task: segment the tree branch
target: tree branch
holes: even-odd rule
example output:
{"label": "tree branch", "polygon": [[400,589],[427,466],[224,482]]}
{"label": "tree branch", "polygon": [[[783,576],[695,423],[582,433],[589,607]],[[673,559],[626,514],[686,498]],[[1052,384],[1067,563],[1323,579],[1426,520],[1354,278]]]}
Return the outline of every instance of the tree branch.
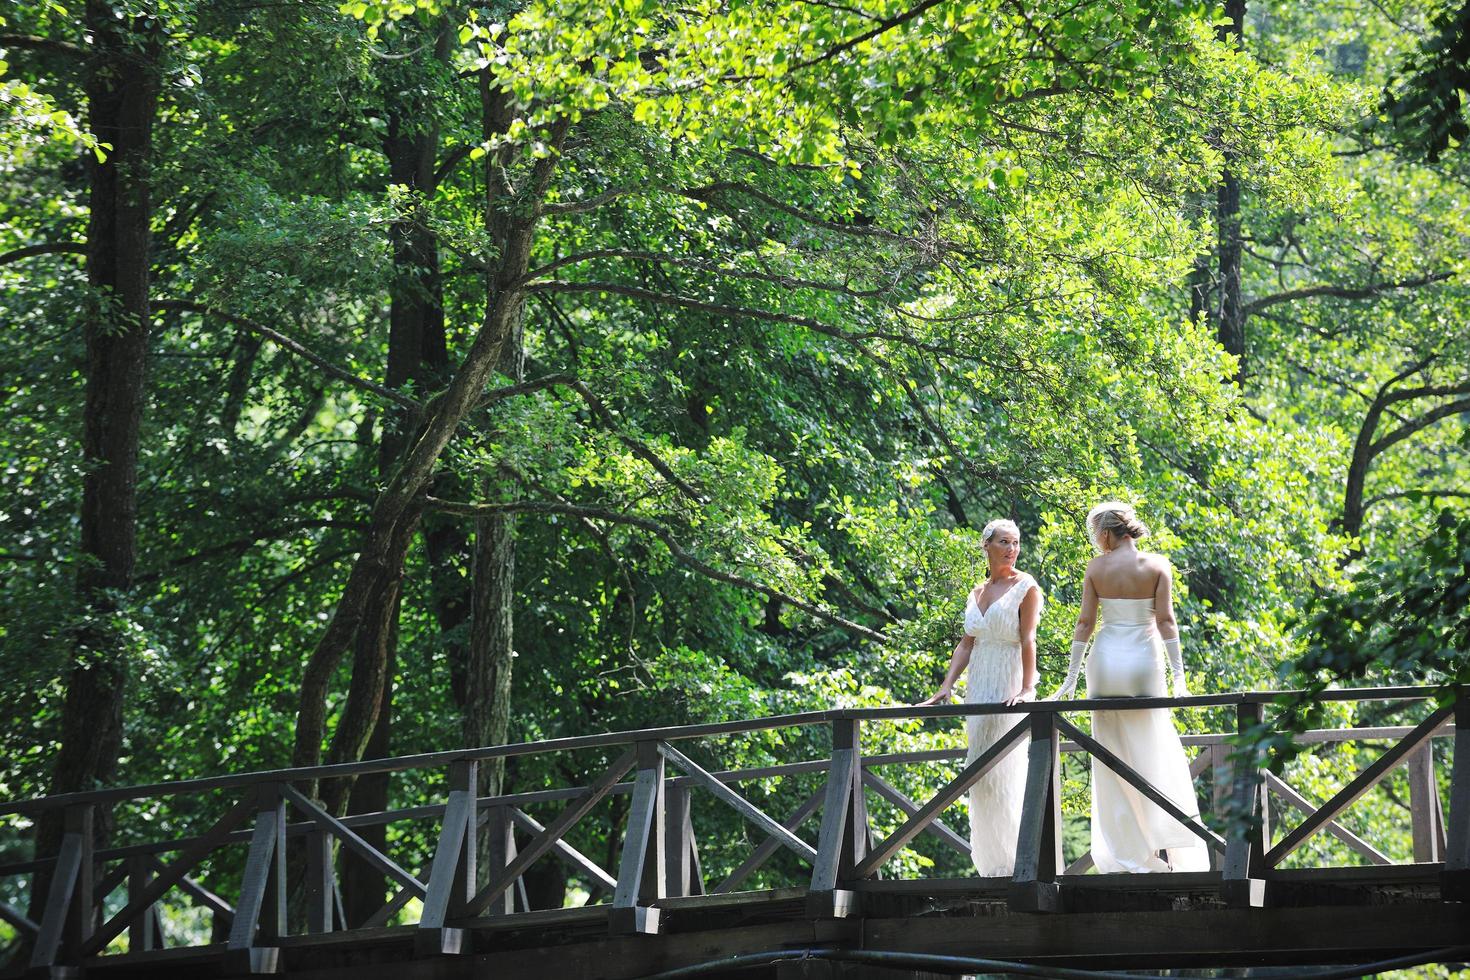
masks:
{"label": "tree branch", "polygon": [[1252,315],[1272,306],[1297,300],[1323,296],[1348,300],[1368,299],[1389,291],[1421,287],[1452,278],[1453,272],[1443,272],[1415,278],[1357,288],[1329,285],[1321,285],[1290,290],[1260,298],[1244,305],[1243,311],[1247,316]]}
{"label": "tree branch", "polygon": [[565,374],[554,374],[486,392],[482,404],[492,404],[499,401],[554,386],[566,387],[577,393],[605,426],[631,451],[650,465],[669,483],[686,496],[702,505],[709,502],[707,496],[675,474],[665,461],[647,445],[619,431],[616,419],[596,395],[579,379]]}
{"label": "tree branch", "polygon": [[306,360],[331,377],[395,403],[415,413],[421,412],[423,404],[392,389],[354,374],[334,364],[297,341],[275,330],[246,317],[212,308],[203,304],[182,300],[156,300],[150,306],[156,311],[192,312],[203,316],[221,319],[262,336],[288,351]]}
{"label": "tree branch", "polygon": [[801,288],[838,293],[856,298],[873,298],[891,291],[891,285],[867,290],[857,290],[846,284],[806,279],[783,274],[758,272],[753,270],[725,268],[710,262],[666,253],[617,249],[597,249],[565,256],[528,272],[525,281],[529,282],[539,278],[558,268],[601,259],[624,259],[636,261],[645,261],[708,272],[728,278],[766,282],[792,289]]}
{"label": "tree branch", "polygon": [[426,496],[424,500],[427,507],[446,513],[472,517],[510,513],[539,513],[583,517],[636,527],[656,536],[680,563],[706,577],[787,603],[822,621],[868,640],[887,646],[891,641],[885,635],[826,611],[807,601],[768,586],[716,568],[691,553],[680,544],[672,530],[653,520],[602,508],[582,506],[552,501],[522,501],[502,503],[462,503]]}
{"label": "tree branch", "polygon": [[1396,491],[1375,495],[1366,499],[1362,506],[1365,511],[1378,503],[1396,499],[1417,498],[1439,498],[1470,499],[1470,492],[1445,490],[1410,490],[1408,491]]}
{"label": "tree branch", "polygon": [[1401,426],[1373,442],[1369,456],[1376,457],[1395,444],[1409,437],[1440,420],[1453,415],[1470,412],[1470,397],[1461,400],[1440,405],[1413,421]]}
{"label": "tree branch", "polygon": [[85,256],[87,251],[86,245],[82,243],[61,242],[32,245],[20,248],[0,254],[0,267],[29,257],[50,254],[75,254]]}
{"label": "tree branch", "polygon": [[45,51],[49,53],[60,54],[75,58],[85,58],[91,53],[87,47],[70,42],[33,35],[2,33],[0,37],[0,48],[12,48]]}
{"label": "tree branch", "polygon": [[603,292],[735,318],[749,318],[798,326],[850,343],[875,339],[889,341],[929,352],[955,356],[954,350],[922,342],[900,333],[871,330],[859,333],[851,333],[810,317],[705,301],[690,297],[611,282],[575,282],[560,279],[528,284],[523,288],[530,293],[553,292]]}

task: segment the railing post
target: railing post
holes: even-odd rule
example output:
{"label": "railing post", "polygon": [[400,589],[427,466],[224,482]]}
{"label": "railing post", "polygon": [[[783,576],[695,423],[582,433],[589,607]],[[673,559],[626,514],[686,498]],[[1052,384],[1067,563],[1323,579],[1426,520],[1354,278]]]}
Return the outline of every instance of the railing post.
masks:
{"label": "railing post", "polygon": [[332,931],[334,918],[335,878],[332,840],[324,830],[318,827],[311,830],[306,836],[306,879],[305,883],[306,931],[311,934],[320,934]]}
{"label": "railing post", "polygon": [[46,902],[30,964],[32,968],[49,968],[74,958],[73,952],[93,932],[95,863],[94,850],[95,807],[89,803],[67,808],[64,815],[63,836],[50,881]]}
{"label": "railing post", "polygon": [[666,894],[670,896],[685,896],[704,893],[703,883],[699,878],[697,863],[697,845],[693,833],[691,811],[691,794],[689,788],[669,781],[665,789],[665,861],[667,877]]}
{"label": "railing post", "polygon": [[851,886],[855,867],[866,858],[871,845],[862,778],[861,723],[859,719],[836,719],[832,728],[832,750],[816,859],[808,895],[808,916],[812,918],[845,917],[857,912],[857,897]]}
{"label": "railing post", "polygon": [[[163,944],[159,919],[155,905],[148,905],[128,926],[128,949],[130,953],[161,948]],[[139,856],[128,859],[127,877],[128,887],[128,902],[131,903],[139,898],[153,876],[149,856]]]}
{"label": "railing post", "polygon": [[[1265,902],[1265,875],[1268,870],[1264,866],[1265,842],[1269,841],[1268,811],[1261,749],[1254,745],[1239,745],[1236,750],[1232,785],[1226,855],[1222,872],[1221,894],[1226,904],[1232,907],[1263,907]],[[1263,708],[1259,702],[1243,701],[1237,705],[1237,733],[1242,734],[1260,724],[1263,718]]]}
{"label": "railing post", "polygon": [[1405,762],[1409,785],[1412,843],[1415,863],[1439,863],[1445,858],[1439,795],[1433,760],[1433,739],[1431,738],[1408,756]]}
{"label": "railing post", "polygon": [[[474,760],[458,760],[450,764],[449,791],[439,837],[430,870],[415,946],[420,955],[466,953],[463,930],[445,925],[450,916],[458,915],[475,894],[477,885],[478,827],[477,799],[478,785],[478,766]],[[493,827],[491,841],[500,840],[503,844],[491,858],[508,862],[515,852],[509,815],[500,812],[504,832],[497,839]],[[492,818],[505,808],[496,808],[491,814]],[[508,840],[509,851],[504,850]]]}
{"label": "railing post", "polygon": [[1062,868],[1061,840],[1059,740],[1053,711],[1034,711],[1030,717],[1030,738],[1026,786],[1024,794],[1013,879],[1009,890],[1008,903],[1013,910],[1027,912],[1050,912],[1059,909],[1059,887],[1056,879]]}
{"label": "railing post", "polygon": [[[513,817],[508,806],[499,805],[488,808],[485,824],[486,857],[490,867],[497,871],[504,869],[518,854],[515,838]],[[485,909],[485,914],[493,916],[513,914],[516,910],[517,883],[511,885]]]}
{"label": "railing post", "polygon": [[1457,685],[1455,689],[1455,709],[1454,756],[1450,794],[1450,802],[1441,886],[1442,898],[1454,901],[1470,901],[1470,685]]}
{"label": "railing post", "polygon": [[[1232,792],[1232,771],[1229,759],[1229,746],[1225,744],[1212,744],[1205,750],[1208,754],[1208,765],[1211,772],[1211,788],[1210,811],[1214,816],[1219,817],[1227,812]],[[1222,856],[1213,848],[1209,848],[1210,868],[1217,871],[1222,869]]]}
{"label": "railing post", "polygon": [[257,787],[257,814],[227,946],[227,961],[231,970],[252,973],[275,973],[279,962],[279,948],[262,943],[283,933],[286,919],[285,860],[285,801],[279,784],[269,783]]}
{"label": "railing post", "polygon": [[637,743],[637,774],[626,830],[613,905],[609,915],[609,927],[612,934],[655,933],[659,932],[659,910],[652,903],[665,896],[666,873],[665,866],[665,764],[657,741]]}

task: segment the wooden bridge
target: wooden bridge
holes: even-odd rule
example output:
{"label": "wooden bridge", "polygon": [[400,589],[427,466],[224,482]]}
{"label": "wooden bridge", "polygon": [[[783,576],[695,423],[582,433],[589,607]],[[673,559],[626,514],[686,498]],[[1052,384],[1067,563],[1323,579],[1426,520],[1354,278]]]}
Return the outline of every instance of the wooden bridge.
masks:
{"label": "wooden bridge", "polygon": [[[1313,731],[1297,737],[1306,749],[1374,742],[1387,748],[1321,804],[1261,767],[1259,752],[1235,749],[1228,732],[1185,735],[1206,808],[1254,817],[1207,826],[1188,817],[1085,731],[1088,711],[1167,707],[1233,712],[1237,732],[1260,725],[1277,695],[1260,693],[1035,703],[837,710],[445,752],[344,765],[234,775],[11,802],[0,807],[16,839],[41,810],[64,807],[66,831],[59,853],[0,867],[0,883],[15,900],[0,905],[24,956],[10,968],[24,976],[215,977],[274,972],[309,978],[537,978],[931,976],[1006,970],[1053,977],[1091,970],[1351,964],[1344,977],[1395,963],[1470,960],[1470,691],[1440,708],[1427,688],[1330,691],[1324,697],[1410,713],[1413,724]],[[1062,771],[1065,760],[1088,755],[1112,769],[1210,845],[1214,871],[1176,874],[1100,875],[1087,855],[1063,864]],[[935,848],[968,856],[968,843],[940,818],[1000,757],[1027,752],[1028,772],[1016,866],[1010,878],[887,876],[935,865]],[[967,766],[959,749],[864,754],[864,743],[900,724],[953,724],[964,716],[995,712],[1021,719],[1000,742]],[[477,767],[488,760],[553,754],[598,757],[602,772],[584,786],[477,798]],[[371,773],[398,773],[444,792],[414,808],[337,818],[297,788]],[[1386,844],[1350,830],[1339,817],[1401,767],[1406,771],[1413,861],[1395,864]],[[723,881],[705,880],[698,808],[729,807],[755,829],[758,842]],[[363,924],[346,928],[337,867],[348,853],[391,880],[397,894]],[[626,805],[617,868],[604,868],[568,841],[577,822],[618,796]],[[588,893],[579,907],[529,909],[523,876],[542,860],[563,861]],[[763,768],[728,771],[693,759],[718,760],[724,739],[757,736],[807,748],[807,757]],[[438,837],[430,860],[412,871],[358,834],[366,827],[415,828]],[[174,797],[174,811],[205,814],[192,836],[154,841],[146,832],[150,803]],[[910,766],[955,773],[929,800],[915,801],[896,786]],[[1302,867],[1303,844],[1325,832],[1358,865]],[[163,904],[213,921],[187,935],[165,935],[159,910]],[[770,813],[773,789],[804,780],[813,788],[791,812]],[[97,849],[93,829],[102,807],[116,820],[115,840],[144,841]],[[23,898],[38,881],[46,882],[44,910],[29,918]],[[759,869],[775,887],[741,890]]]}

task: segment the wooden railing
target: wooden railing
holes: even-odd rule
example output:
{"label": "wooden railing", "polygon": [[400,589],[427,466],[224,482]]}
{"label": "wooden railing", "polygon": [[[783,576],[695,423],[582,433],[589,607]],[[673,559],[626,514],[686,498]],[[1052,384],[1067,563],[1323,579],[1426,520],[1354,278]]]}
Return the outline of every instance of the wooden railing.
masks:
{"label": "wooden railing", "polygon": [[[552,922],[561,910],[529,910],[522,877],[535,862],[551,855],[607,900],[608,927],[615,933],[657,933],[661,909],[706,891],[699,842],[691,812],[692,793],[706,794],[750,823],[763,839],[709,894],[729,895],[782,849],[808,870],[801,881],[811,917],[851,913],[860,892],[878,887],[883,868],[924,834],[968,858],[968,841],[939,818],[1009,752],[1027,752],[1027,777],[1014,875],[987,883],[1017,912],[1055,910],[1063,883],[1092,881],[1090,856],[1062,864],[1062,753],[1086,753],[1163,808],[1213,849],[1216,870],[1193,877],[1237,906],[1261,905],[1267,882],[1282,875],[1281,862],[1322,831],[1372,866],[1392,864],[1382,849],[1339,822],[1345,810],[1401,765],[1408,769],[1414,861],[1439,879],[1444,897],[1470,898],[1470,701],[1463,687],[1453,705],[1434,707],[1414,726],[1320,730],[1297,736],[1302,745],[1378,740],[1393,744],[1323,804],[1314,802],[1263,766],[1256,750],[1238,747],[1232,733],[1188,734],[1182,740],[1200,748],[1191,772],[1211,775],[1210,803],[1244,818],[1210,827],[1190,816],[1066,716],[1101,710],[1233,708],[1238,733],[1260,725],[1277,692],[1046,702],[1016,706],[966,705],[835,710],[722,723],[673,727],[70,794],[1,804],[0,817],[29,822],[44,810],[64,809],[65,834],[58,853],[0,867],[0,881],[46,881],[45,906],[35,921],[15,903],[0,903],[0,916],[27,942],[33,967],[155,954],[165,943],[156,909],[165,895],[184,897],[209,913],[234,970],[270,971],[280,949],[312,936],[346,931],[334,850],[348,852],[393,883],[397,893],[356,929],[384,927],[416,899],[423,905],[414,933],[419,953],[446,954],[464,950],[463,930],[495,921]],[[879,773],[886,767],[958,762],[961,749],[863,755],[863,726],[917,719],[954,719],[990,713],[1019,718],[1006,735],[920,803]],[[445,801],[389,812],[337,818],[297,788],[332,778],[424,770],[447,772]],[[198,796],[224,814],[195,836],[96,849],[94,828],[99,808],[177,796]],[[753,769],[714,771],[699,764],[675,744],[778,729],[815,730],[829,729],[831,749],[820,757]],[[602,773],[585,786],[477,798],[477,767],[488,760],[578,751],[603,753]],[[614,794],[630,796],[615,874],[568,841],[569,830]],[[438,821],[432,859],[415,873],[363,839],[358,831],[403,821]],[[753,802],[744,785],[803,774],[825,774],[820,786],[782,820]],[[199,881],[201,864],[244,844],[246,853],[232,904]],[[1334,701],[1426,702],[1435,694],[1428,688],[1329,691],[1321,697]],[[1440,804],[1432,738],[1453,738],[1448,820]],[[896,808],[903,822],[875,842],[866,791]],[[1272,799],[1304,817],[1273,842],[1268,816]],[[543,826],[526,809],[558,803],[563,808]],[[820,811],[820,825],[814,845],[797,832]],[[108,896],[125,884],[121,907]]]}

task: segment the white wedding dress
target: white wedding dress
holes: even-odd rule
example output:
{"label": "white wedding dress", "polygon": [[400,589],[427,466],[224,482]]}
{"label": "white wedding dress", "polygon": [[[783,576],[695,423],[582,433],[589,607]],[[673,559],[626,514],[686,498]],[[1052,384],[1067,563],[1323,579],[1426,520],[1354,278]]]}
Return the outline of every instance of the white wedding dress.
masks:
{"label": "white wedding dress", "polygon": [[[1092,765],[1092,856],[1099,873],[1208,870],[1209,854],[1202,840],[1094,758]],[[1101,625],[1096,634],[1086,668],[1087,697],[1165,696],[1164,651],[1155,622],[1154,599],[1100,598]],[[1197,822],[1200,813],[1186,757],[1168,708],[1093,712],[1093,736]],[[1160,849],[1167,851],[1167,862],[1158,856]]]}
{"label": "white wedding dress", "polygon": [[[1018,609],[1028,590],[1039,587],[1032,577],[1022,572],[1018,580],[983,612],[976,605],[972,591],[965,612],[965,634],[974,637],[966,689],[966,703],[998,703],[1018,693],[1023,683]],[[1027,769],[1026,740],[1022,741],[970,789],[970,835],[972,859],[981,877],[1010,877],[1013,873]],[[968,765],[1022,719],[1022,714],[996,714],[967,718]]]}

